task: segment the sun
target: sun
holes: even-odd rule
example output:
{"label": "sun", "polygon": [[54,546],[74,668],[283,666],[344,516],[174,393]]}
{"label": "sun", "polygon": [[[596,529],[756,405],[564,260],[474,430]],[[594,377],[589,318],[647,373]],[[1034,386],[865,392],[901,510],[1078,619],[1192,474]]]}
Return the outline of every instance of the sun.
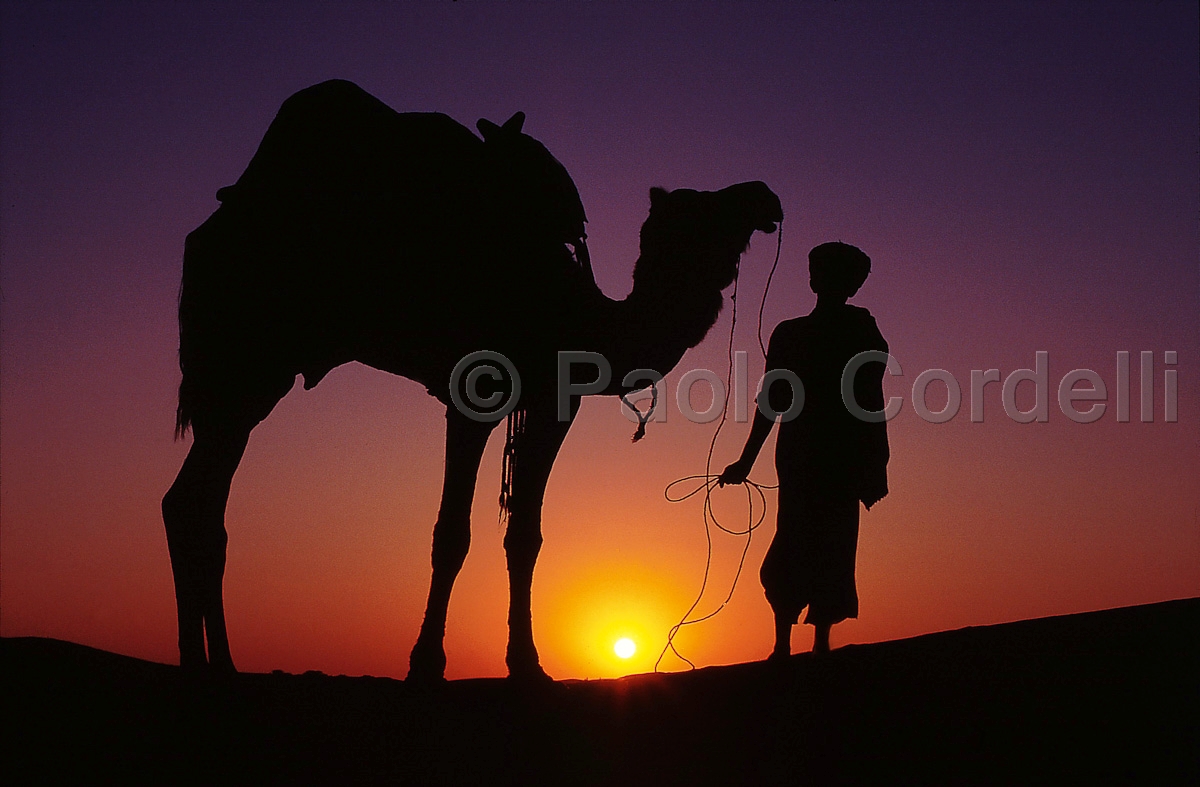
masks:
{"label": "sun", "polygon": [[636,653],[637,647],[636,643],[628,637],[624,637],[617,640],[614,644],[613,649],[618,658],[625,659],[631,658]]}

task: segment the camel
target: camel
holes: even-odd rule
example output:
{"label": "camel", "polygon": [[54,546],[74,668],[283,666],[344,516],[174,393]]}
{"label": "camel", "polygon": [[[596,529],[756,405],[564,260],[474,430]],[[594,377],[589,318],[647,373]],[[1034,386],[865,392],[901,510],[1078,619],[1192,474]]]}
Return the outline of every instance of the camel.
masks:
{"label": "camel", "polygon": [[[538,660],[530,609],[532,578],[541,543],[541,505],[552,466],[579,407],[580,395],[572,394],[565,414],[558,405],[558,351],[598,352],[611,366],[611,379],[587,392],[617,396],[647,387],[649,379],[624,380],[635,369],[666,373],[712,328],[754,231],[773,232],[783,213],[778,198],[761,182],[742,183],[714,192],[652,189],[631,293],[621,302],[607,298],[595,284],[585,240],[583,204],[567,171],[541,144],[521,132],[521,113],[501,126],[480,120],[481,139],[443,114],[397,113],[351,83],[333,80],[307,89],[285,101],[241,179],[217,193],[222,206],[186,238],[179,306],[181,372],[176,435],[192,430],[193,444],[162,506],[176,592],[180,665],[191,671],[234,673],[221,598],[228,537],[223,519],[232,479],[253,429],[291,389],[298,374],[309,389],[334,367],[354,361],[417,381],[446,406],[445,468],[441,501],[433,532],[432,575],[426,611],[409,663],[408,682],[434,683],[445,679],[444,633],[451,590],[468,552],[472,501],[484,446],[501,418],[457,407],[450,377],[462,358],[481,350],[499,353],[518,372],[521,396],[508,416],[502,507],[508,515],[504,543],[510,586],[506,663],[512,680],[549,681]],[[584,364],[571,368],[571,379],[592,383],[597,370]]]}

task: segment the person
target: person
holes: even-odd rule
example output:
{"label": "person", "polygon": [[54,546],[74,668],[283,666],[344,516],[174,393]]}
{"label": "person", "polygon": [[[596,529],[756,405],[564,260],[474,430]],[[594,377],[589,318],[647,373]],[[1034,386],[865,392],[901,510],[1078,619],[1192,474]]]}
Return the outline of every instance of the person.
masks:
{"label": "person", "polygon": [[833,241],[814,247],[809,256],[810,286],[818,299],[812,313],[779,324],[770,338],[765,370],[778,380],[767,378],[742,455],[718,476],[720,485],[744,483],[778,416],[781,421],[775,456],[779,483],[777,531],[761,566],[760,577],[775,620],[774,660],[790,655],[790,634],[805,607],[809,608],[805,623],[815,626],[813,652],[828,652],[831,626],[859,614],[855,572],[860,500],[869,509],[888,493],[886,470],[889,455],[882,387],[883,355],[853,371],[853,394],[859,408],[879,414],[871,421],[853,415],[842,395],[842,376],[852,358],[865,351],[888,352],[887,344],[868,309],[846,304],[870,275],[870,258],[855,246]]}

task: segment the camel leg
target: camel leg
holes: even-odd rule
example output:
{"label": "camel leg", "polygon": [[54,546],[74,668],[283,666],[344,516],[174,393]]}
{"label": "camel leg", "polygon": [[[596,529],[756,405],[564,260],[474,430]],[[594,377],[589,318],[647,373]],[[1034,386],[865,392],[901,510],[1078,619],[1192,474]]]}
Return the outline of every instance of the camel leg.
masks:
{"label": "camel leg", "polygon": [[475,422],[451,407],[447,411],[445,465],[442,497],[433,537],[432,563],[433,571],[426,611],[417,641],[410,656],[410,667],[407,680],[411,682],[435,682],[443,680],[446,661],[443,643],[448,606],[453,585],[467,555],[470,543],[470,515],[480,461],[489,436],[496,424]]}
{"label": "camel leg", "polygon": [[[249,436],[249,430],[208,431],[197,428],[193,445],[174,483],[163,499],[162,509],[176,590],[180,662],[184,669],[199,670],[207,666],[217,671],[236,672],[229,650],[223,610],[222,583],[226,557],[227,534],[224,525],[224,514],[233,475],[243,455]],[[208,641],[207,658],[205,652],[205,633]]]}
{"label": "camel leg", "polygon": [[[541,528],[541,509],[547,482],[555,460],[572,422],[557,421],[555,408],[552,402],[548,407],[529,407],[524,433],[517,442],[513,472],[513,487],[510,508],[510,516],[504,540],[510,585],[509,636],[506,658],[510,679],[536,681],[550,680],[540,665],[532,634],[531,593],[533,573],[542,541]],[[573,418],[578,406],[575,401],[571,414]]]}

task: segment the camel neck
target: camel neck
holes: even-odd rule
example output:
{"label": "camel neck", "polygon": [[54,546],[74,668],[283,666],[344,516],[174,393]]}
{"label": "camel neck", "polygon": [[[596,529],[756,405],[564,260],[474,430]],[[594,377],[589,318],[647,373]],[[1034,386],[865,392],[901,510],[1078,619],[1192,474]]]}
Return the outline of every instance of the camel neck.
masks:
{"label": "camel neck", "polygon": [[611,334],[616,339],[607,349],[606,353],[614,367],[614,376],[619,369],[651,368],[664,373],[675,366],[687,350],[699,344],[716,320],[723,302],[720,290],[704,292],[695,287],[670,287],[640,279],[627,299],[615,303],[614,316],[616,323]]}

